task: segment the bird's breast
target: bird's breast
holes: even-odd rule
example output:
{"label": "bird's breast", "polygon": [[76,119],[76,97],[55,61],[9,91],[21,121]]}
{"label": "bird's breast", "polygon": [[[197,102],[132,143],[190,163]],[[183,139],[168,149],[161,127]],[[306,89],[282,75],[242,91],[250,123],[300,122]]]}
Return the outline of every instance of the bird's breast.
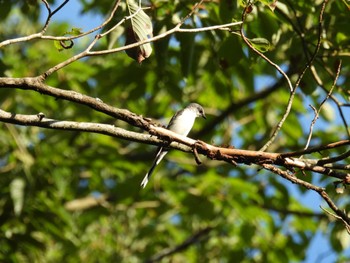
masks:
{"label": "bird's breast", "polygon": [[179,116],[174,120],[172,124],[169,128],[169,130],[182,135],[187,136],[191,129],[192,129],[196,116],[196,114],[191,111],[187,111],[189,112],[185,112]]}

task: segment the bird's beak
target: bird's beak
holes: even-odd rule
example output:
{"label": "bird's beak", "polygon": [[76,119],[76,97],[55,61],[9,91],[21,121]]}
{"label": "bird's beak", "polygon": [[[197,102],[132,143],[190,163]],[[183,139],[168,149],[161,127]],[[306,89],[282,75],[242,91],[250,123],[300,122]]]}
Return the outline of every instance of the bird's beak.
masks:
{"label": "bird's beak", "polygon": [[206,116],[204,112],[202,115],[202,116],[205,120],[206,118]]}

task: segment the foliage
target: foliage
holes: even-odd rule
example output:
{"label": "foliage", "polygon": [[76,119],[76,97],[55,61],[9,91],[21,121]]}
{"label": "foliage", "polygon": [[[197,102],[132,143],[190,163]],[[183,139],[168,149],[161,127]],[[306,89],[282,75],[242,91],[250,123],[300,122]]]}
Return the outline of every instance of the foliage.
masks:
{"label": "foliage", "polygon": [[[27,127],[0,122],[0,184],[2,189],[0,197],[0,260],[6,262],[75,262],[133,262],[159,260],[177,262],[297,262],[306,258],[309,246],[318,230],[330,241],[334,253],[346,261],[346,231],[341,221],[334,221],[318,207],[329,207],[317,196],[312,207],[306,205],[303,198],[311,191],[301,187],[293,187],[291,183],[255,165],[234,166],[202,157],[203,165],[197,166],[192,155],[173,150],[157,169],[147,188],[142,191],[139,185],[152,161],[155,147],[98,134]],[[232,145],[241,149],[258,150],[269,140],[272,131],[285,112],[290,92],[286,81],[273,66],[249,48],[240,35],[239,26],[224,30],[214,30],[199,32],[177,32],[153,42],[153,54],[139,64],[121,52],[84,58],[62,68],[48,77],[44,83],[63,90],[71,90],[97,98],[110,105],[166,122],[176,110],[193,101],[205,106],[208,121],[197,120],[190,137],[218,145]],[[297,89],[290,114],[268,151],[281,153],[304,149],[314,114],[309,104],[318,109],[333,85],[339,59],[342,59],[342,68],[331,98],[325,102],[314,128],[311,145],[326,144],[348,138],[349,131],[343,121],[349,121],[349,110],[333,102],[349,103],[349,93],[344,84],[349,82],[349,15],[345,1],[328,1],[324,11],[321,45],[312,68],[307,70]],[[256,1],[247,15],[243,30],[252,45],[285,71],[294,84],[315,51],[319,35],[319,18],[323,1]],[[90,38],[77,38],[71,48],[56,49],[60,42],[40,39],[11,44],[0,48],[0,74],[7,77],[35,77],[84,50],[90,43]],[[62,120],[105,123],[135,131],[139,129],[82,105],[28,90],[0,88],[0,108],[8,112],[24,114],[44,113],[46,117]],[[42,29],[47,13],[43,1],[0,2],[1,41],[32,34]],[[181,28],[190,29],[241,21],[247,1],[204,1]],[[151,0],[142,3],[151,8],[144,10],[152,19],[154,37],[171,29],[193,10],[193,1],[173,1]],[[325,188],[341,210],[350,210],[347,198],[336,193],[333,184],[334,178],[309,172],[304,174],[296,170],[296,175],[306,181]],[[69,12],[70,2],[53,15],[45,34],[53,36],[76,36],[87,30],[78,28],[73,22],[52,19],[62,13]],[[106,17],[112,9],[111,1],[80,1],[84,13]],[[111,23],[100,31],[105,32],[129,14],[124,0]],[[124,46],[125,37],[122,25],[113,30],[118,35],[112,48]],[[104,37],[95,45],[94,50],[104,50],[111,44]],[[335,156],[347,150],[341,147],[328,154]],[[49,4],[58,6],[62,2],[51,0]],[[307,156],[319,158],[318,152]],[[320,78],[323,85],[317,82],[315,75]]]}

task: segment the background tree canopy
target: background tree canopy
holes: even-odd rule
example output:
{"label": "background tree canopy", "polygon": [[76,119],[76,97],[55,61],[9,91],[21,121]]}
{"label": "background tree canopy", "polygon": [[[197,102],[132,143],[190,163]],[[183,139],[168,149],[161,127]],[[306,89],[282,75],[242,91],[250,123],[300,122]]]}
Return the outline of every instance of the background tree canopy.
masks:
{"label": "background tree canopy", "polygon": [[[350,228],[348,192],[345,186],[350,183],[349,164],[349,104],[350,7],[348,1],[267,1],[168,1],[156,0],[142,1],[140,10],[138,1],[28,1],[0,1],[0,144],[0,259],[4,262],[158,262],[285,262],[309,260],[311,251],[316,262],[335,260],[344,262],[349,260],[348,245]],[[166,124],[174,112],[192,102],[203,105],[208,120],[197,120],[189,137],[203,141],[202,143],[168,134],[154,123]],[[167,145],[174,140],[172,151],[157,168],[146,189],[140,189],[140,183],[152,162],[157,145]],[[74,24],[86,16],[95,18],[81,29]],[[312,250],[312,243],[321,238],[327,242],[324,247]],[[79,7],[81,14],[70,18]],[[203,165],[195,164],[198,157]]]}

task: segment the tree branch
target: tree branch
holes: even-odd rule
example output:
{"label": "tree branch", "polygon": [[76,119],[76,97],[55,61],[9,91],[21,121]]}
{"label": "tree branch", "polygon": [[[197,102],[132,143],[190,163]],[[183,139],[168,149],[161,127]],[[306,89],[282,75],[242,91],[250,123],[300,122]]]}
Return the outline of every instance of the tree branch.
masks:
{"label": "tree branch", "polygon": [[53,15],[57,12],[69,1],[65,0],[60,6],[53,11],[51,11],[51,9],[49,5],[46,0],[42,0],[45,5],[45,6],[49,13],[47,18],[45,24],[40,32],[30,35],[12,39],[10,39],[0,42],[0,48],[4,47],[11,44],[19,43],[29,41],[35,39],[53,40],[60,41],[67,41],[72,40],[83,37],[97,31],[107,25],[112,19],[119,5],[121,0],[117,0],[110,14],[106,20],[98,26],[86,32],[84,32],[80,34],[72,36],[46,36],[45,34],[48,27],[51,19]]}
{"label": "tree branch", "polygon": [[[188,152],[195,152],[200,153],[212,159],[224,161],[236,165],[236,163],[247,164],[255,164],[259,165],[268,164],[272,164],[286,167],[287,169],[296,168],[307,170],[322,174],[342,180],[344,184],[350,183],[350,174],[333,171],[329,168],[321,166],[317,161],[311,163],[299,158],[283,157],[283,154],[273,153],[218,147],[186,137],[180,135],[151,123],[133,113],[127,111],[125,114],[130,118],[133,116],[146,122],[147,126],[142,128],[158,138],[153,137],[146,134],[142,134],[125,130],[114,126],[105,124],[67,121],[61,121],[45,118],[43,113],[32,115],[15,114],[0,110],[0,120],[4,122],[28,126],[35,126],[52,129],[76,131],[99,133],[131,141],[165,146],[182,150]],[[116,111],[124,111],[108,106]],[[321,148],[314,148],[313,150],[317,151]]]}
{"label": "tree branch", "polygon": [[69,90],[65,90],[52,87],[43,83],[43,80],[39,77],[35,77],[33,78],[0,78],[0,88],[16,88],[24,90],[32,90],[37,92],[41,94],[45,94],[53,97],[57,99],[63,99],[87,106],[95,110],[103,113],[112,117],[126,122],[133,126],[138,127],[144,130],[149,130],[149,121],[125,109],[120,109],[112,107],[98,99],[73,91]]}
{"label": "tree branch", "polygon": [[27,115],[11,113],[4,111],[0,109],[0,121],[19,125],[30,126],[35,126],[43,128],[59,130],[75,131],[86,132],[90,132],[103,134],[118,138],[132,141],[136,142],[152,144],[161,142],[155,137],[151,137],[147,134],[143,134],[126,130],[121,128],[116,127],[112,125],[97,123],[81,122],[67,121],[63,121],[47,118],[45,118],[43,112],[35,115]]}
{"label": "tree branch", "polygon": [[[148,38],[148,39],[120,47],[111,49],[92,51],[91,50],[97,41],[102,38],[109,34],[113,30],[109,30],[102,34],[96,35],[94,41],[83,51],[67,60],[60,63],[49,69],[41,75],[42,78],[46,78],[53,73],[62,68],[84,57],[91,56],[97,56],[111,54],[116,53],[140,46],[144,44],[156,41],[166,37],[167,36],[173,34],[177,32],[187,32],[191,33],[196,32],[210,31],[213,30],[229,28],[229,27],[242,24],[242,22],[237,22],[219,25],[211,27],[206,27],[195,29],[181,29],[181,27],[186,20],[193,14],[195,10],[203,1],[201,1],[195,5],[192,11],[187,15],[185,19],[184,19],[171,29],[163,33],[153,37]],[[113,28],[125,22],[126,20],[131,18],[133,16],[130,16],[123,19],[115,26]]]}
{"label": "tree branch", "polygon": [[323,16],[325,9],[325,7],[328,1],[324,0],[319,17],[319,26],[318,41],[314,52],[304,68],[294,86],[292,84],[288,76],[277,64],[273,62],[267,57],[253,46],[245,35],[243,29],[244,23],[249,10],[252,6],[252,3],[249,2],[245,8],[242,15],[242,19],[243,23],[241,27],[240,33],[242,38],[247,45],[247,46],[279,71],[287,81],[290,91],[290,96],[286,108],[285,112],[282,118],[277,125],[272,134],[271,137],[260,150],[264,151],[270,146],[277,136],[278,133],[282,127],[290,112],[293,102],[296,91],[302,79],[306,72],[312,64],[320,48],[321,42],[321,34],[322,30]]}
{"label": "tree branch", "polygon": [[350,229],[350,219],[345,212],[341,211],[334,203],[328,195],[324,188],[318,187],[300,179],[296,177],[292,174],[287,171],[283,171],[280,169],[272,165],[268,164],[263,164],[262,166],[266,169],[275,173],[288,180],[293,183],[300,185],[308,189],[310,189],[316,192],[326,201],[329,206],[339,217],[345,225],[346,229]]}
{"label": "tree branch", "polygon": [[[240,34],[242,38],[248,47],[261,57],[267,62],[275,68],[284,78],[287,82],[290,91],[290,95],[285,112],[282,118],[277,125],[273,131],[271,137],[260,150],[261,151],[265,151],[272,143],[277,136],[277,135],[283,124],[287,118],[291,109],[295,94],[296,90],[293,86],[288,76],[277,64],[273,62],[266,56],[258,50],[253,46],[245,35],[244,32],[244,23],[241,26]],[[244,9],[242,16],[243,23],[246,19],[247,13],[248,15],[248,9],[252,7],[252,3],[251,5],[250,1]]]}
{"label": "tree branch", "polygon": [[[287,157],[277,153],[271,153],[218,147],[177,134],[171,131],[154,125],[146,120],[148,132],[156,137],[129,131],[111,125],[96,123],[91,123],[67,121],[61,121],[45,118],[43,113],[32,115],[15,114],[0,110],[0,121],[21,125],[31,126],[35,126],[52,129],[91,132],[103,134],[131,141],[160,145],[182,150],[188,152],[196,151],[212,159],[224,161],[233,165],[237,163],[248,164],[256,164],[294,183],[298,184],[315,191],[320,194],[334,212],[341,217],[343,222],[350,226],[350,220],[332,201],[324,189],[311,184],[298,178],[293,174],[289,172],[293,168],[312,171],[321,174],[340,179],[343,184],[350,184],[350,173],[344,173],[336,172],[330,169],[317,164],[308,163],[304,160]],[[122,117],[124,115],[144,121],[144,118],[138,116],[128,111],[118,109],[108,106],[113,110],[110,112],[123,112]],[[273,165],[284,166],[288,171],[283,171]],[[350,140],[345,142],[334,145],[338,145],[350,144]],[[315,149],[325,149],[330,147],[323,146]],[[303,151],[310,153],[310,149]],[[77,93],[72,94],[77,95]]]}

